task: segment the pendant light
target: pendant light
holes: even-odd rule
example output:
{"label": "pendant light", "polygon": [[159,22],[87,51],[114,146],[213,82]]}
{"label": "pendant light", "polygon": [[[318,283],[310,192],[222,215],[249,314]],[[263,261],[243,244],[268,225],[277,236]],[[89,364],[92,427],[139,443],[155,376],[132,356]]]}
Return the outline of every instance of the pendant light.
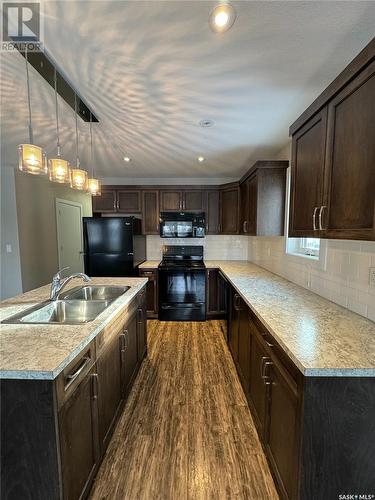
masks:
{"label": "pendant light", "polygon": [[30,88],[29,76],[28,59],[27,48],[25,52],[26,72],[27,88],[28,105],[29,119],[29,144],[22,144],[18,146],[19,156],[19,170],[35,175],[47,175],[47,159],[45,153],[42,148],[33,144],[32,116],[31,113]]}
{"label": "pendant light", "polygon": [[77,117],[78,119],[77,108],[77,96],[75,93],[75,116],[76,138],[76,168],[71,169],[71,187],[78,190],[85,191],[87,190],[87,176],[87,172],[80,168],[80,163],[78,151],[78,124]]}
{"label": "pendant light", "polygon": [[50,181],[63,184],[70,184],[71,180],[71,170],[69,162],[61,158],[61,150],[59,134],[58,106],[57,87],[57,72],[55,67],[54,76],[55,104],[56,120],[57,144],[57,157],[49,160],[48,162],[49,178]]}
{"label": "pendant light", "polygon": [[90,143],[91,155],[92,173],[92,177],[88,179],[88,189],[89,193],[93,196],[100,196],[101,194],[101,184],[99,180],[94,177],[94,170],[93,149],[93,143],[92,122],[92,115],[90,111]]}

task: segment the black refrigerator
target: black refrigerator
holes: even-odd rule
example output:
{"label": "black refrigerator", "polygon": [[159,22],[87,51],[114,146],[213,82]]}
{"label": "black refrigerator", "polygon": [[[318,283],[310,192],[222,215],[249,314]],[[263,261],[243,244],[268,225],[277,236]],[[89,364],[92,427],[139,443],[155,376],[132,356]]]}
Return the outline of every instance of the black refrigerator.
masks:
{"label": "black refrigerator", "polygon": [[146,237],[141,234],[141,221],[134,217],[105,217],[101,218],[83,217],[83,224],[84,256],[85,273],[92,277],[101,277],[134,276],[138,274],[137,266],[146,260]]}

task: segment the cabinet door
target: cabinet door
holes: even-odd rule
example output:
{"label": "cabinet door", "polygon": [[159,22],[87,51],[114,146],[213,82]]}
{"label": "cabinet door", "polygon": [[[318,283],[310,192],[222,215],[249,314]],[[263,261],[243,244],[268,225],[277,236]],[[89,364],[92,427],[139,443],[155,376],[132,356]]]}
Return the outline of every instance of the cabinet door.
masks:
{"label": "cabinet door", "polygon": [[97,361],[98,384],[99,390],[98,402],[99,410],[99,435],[102,452],[106,449],[110,438],[113,427],[122,398],[121,375],[121,355],[122,329],[121,332],[115,335],[108,345],[101,354]]}
{"label": "cabinet door", "polygon": [[61,457],[61,464],[63,483],[63,494],[64,500],[78,500],[88,492],[90,484],[96,470],[99,457],[98,437],[97,397],[96,376],[92,369],[59,411],[59,422]]}
{"label": "cabinet door", "polygon": [[203,197],[204,192],[200,190],[192,190],[190,191],[184,191],[183,194],[183,210],[194,211],[203,211],[204,209],[204,195]]}
{"label": "cabinet door", "polygon": [[118,211],[125,213],[131,213],[129,214],[141,212],[141,190],[118,190],[117,195],[117,207]]}
{"label": "cabinet door", "polygon": [[218,310],[218,269],[207,269],[207,279],[206,284],[207,288],[206,293],[206,312],[207,316],[213,315],[217,314]]}
{"label": "cabinet door", "polygon": [[137,310],[129,320],[127,324],[124,328],[125,342],[125,346],[123,358],[123,389],[126,395],[128,395],[130,391],[135,375],[138,364],[138,350],[137,341],[138,315]]}
{"label": "cabinet door", "polygon": [[237,364],[238,358],[238,345],[239,323],[239,306],[240,296],[232,290],[231,307],[231,313],[229,333],[229,346],[234,360]]}
{"label": "cabinet door", "polygon": [[257,235],[257,201],[258,193],[257,178],[256,174],[250,178],[247,182],[248,190],[248,217],[247,215],[248,220],[247,233],[253,235]]}
{"label": "cabinet door", "polygon": [[234,189],[226,190],[221,192],[221,233],[226,234],[238,234],[239,230],[239,188],[232,188]]}
{"label": "cabinet door", "polygon": [[146,304],[145,299],[138,309],[137,314],[137,335],[138,345],[137,349],[138,357],[138,361],[140,364],[143,360],[147,352],[147,329],[146,308]]}
{"label": "cabinet door", "polygon": [[206,222],[206,234],[219,234],[220,226],[219,227],[220,221],[220,192],[215,190],[209,191],[208,189],[207,194],[207,199]]}
{"label": "cabinet door", "polygon": [[218,295],[218,312],[222,314],[226,315],[228,311],[228,283],[224,276],[222,275],[220,271],[218,271],[217,279]]}
{"label": "cabinet door", "polygon": [[155,234],[159,235],[159,192],[155,190],[156,191],[143,191],[142,196],[142,210],[143,214],[142,219],[142,230],[144,235],[151,234]]}
{"label": "cabinet door", "polygon": [[183,202],[182,191],[164,190],[166,191],[160,191],[160,195],[161,199],[160,203],[161,205],[161,211],[178,211],[182,210]]}
{"label": "cabinet door", "polygon": [[285,491],[288,499],[297,499],[297,483],[296,478],[298,474],[298,435],[299,431],[298,414],[298,401],[297,392],[293,388],[293,384],[289,379],[288,374],[274,363],[273,363],[270,370],[270,391],[268,415],[268,428],[265,441],[268,455],[274,468],[277,472],[277,476],[281,479],[282,486]]}
{"label": "cabinet door", "polygon": [[146,304],[147,318],[158,318],[158,291],[157,270],[153,269],[140,269],[140,276],[148,278],[148,282],[146,286]]}
{"label": "cabinet door", "polygon": [[240,300],[239,323],[238,348],[238,364],[240,377],[244,391],[247,395],[249,394],[250,378],[250,338],[251,336],[249,320],[249,314],[248,307],[242,299]]}
{"label": "cabinet door", "polygon": [[328,104],[328,132],[326,166],[326,189],[324,206],[322,210],[321,221],[323,230],[322,236],[329,238],[337,238],[375,240],[375,62],[373,62],[355,79]]}
{"label": "cabinet door", "polygon": [[291,183],[289,230],[289,236],[296,237],[308,236],[319,237],[318,222],[317,216],[319,208],[322,204],[322,195],[325,155],[326,140],[327,108],[324,109],[308,121],[307,124],[293,135],[292,142]]}
{"label": "cabinet door", "polygon": [[248,218],[249,212],[249,204],[248,185],[247,181],[240,184],[240,233],[245,235],[248,231],[249,222]]}
{"label": "cabinet door", "polygon": [[[254,412],[253,415],[257,426],[261,435],[265,434],[268,397],[268,387],[266,379],[264,377],[264,371],[266,367],[265,363],[269,363],[270,359],[263,345],[253,330],[251,336],[250,359],[250,377],[249,392],[250,398]],[[255,329],[256,328],[254,324],[250,322],[250,328]]]}
{"label": "cabinet door", "polygon": [[101,196],[92,197],[93,211],[94,212],[112,213],[116,212],[117,208],[117,194],[115,189],[107,189],[103,188]]}

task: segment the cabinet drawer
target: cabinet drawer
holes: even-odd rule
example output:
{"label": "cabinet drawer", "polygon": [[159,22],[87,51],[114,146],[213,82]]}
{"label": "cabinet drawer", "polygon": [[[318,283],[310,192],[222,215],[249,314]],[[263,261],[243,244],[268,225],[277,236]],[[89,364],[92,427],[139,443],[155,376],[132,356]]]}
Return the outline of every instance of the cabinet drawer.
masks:
{"label": "cabinet drawer", "polygon": [[86,376],[94,364],[96,359],[96,350],[95,341],[92,341],[63,371],[56,379],[56,388],[58,407],[61,407],[69,397],[70,397],[81,382]]}

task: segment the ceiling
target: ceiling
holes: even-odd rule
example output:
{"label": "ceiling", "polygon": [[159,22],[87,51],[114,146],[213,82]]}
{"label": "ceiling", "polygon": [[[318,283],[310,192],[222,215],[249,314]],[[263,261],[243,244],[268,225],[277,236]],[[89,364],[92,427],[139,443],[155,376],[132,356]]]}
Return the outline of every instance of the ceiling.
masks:
{"label": "ceiling", "polygon": [[[239,177],[256,159],[273,159],[288,141],[288,127],[326,86],[375,35],[375,1],[287,1],[233,2],[238,17],[231,30],[223,34],[213,34],[208,25],[208,14],[217,2],[195,1],[154,1],[81,1],[43,2],[45,38],[45,48],[99,118],[100,123],[94,126],[94,161],[90,161],[88,124],[80,120],[80,153],[82,166],[90,170],[93,164],[99,177],[128,178],[208,177],[225,178]],[[17,165],[17,144],[27,141],[27,114],[24,59],[17,53],[1,52],[1,127],[2,165]],[[55,119],[53,91],[32,68],[32,98],[34,142],[44,146],[50,156],[55,154]],[[64,156],[75,162],[74,112],[60,99],[61,131]],[[214,120],[213,128],[201,128],[198,123],[203,119]],[[129,164],[123,161],[124,154],[133,158]],[[207,159],[201,163],[196,160],[200,154]]]}

